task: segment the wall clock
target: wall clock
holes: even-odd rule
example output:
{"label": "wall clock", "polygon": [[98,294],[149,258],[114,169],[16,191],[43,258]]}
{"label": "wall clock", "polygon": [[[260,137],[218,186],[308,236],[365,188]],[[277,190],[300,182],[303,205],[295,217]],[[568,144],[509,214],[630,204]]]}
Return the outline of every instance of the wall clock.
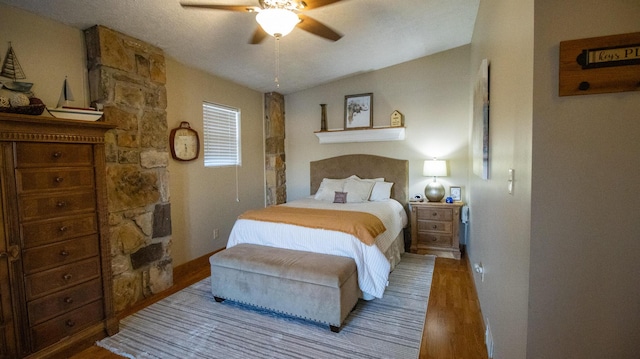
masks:
{"label": "wall clock", "polygon": [[199,154],[199,140],[198,133],[190,127],[190,124],[186,121],[182,121],[178,127],[171,130],[170,135],[170,148],[172,157],[177,160],[182,161],[189,161],[197,159]]}

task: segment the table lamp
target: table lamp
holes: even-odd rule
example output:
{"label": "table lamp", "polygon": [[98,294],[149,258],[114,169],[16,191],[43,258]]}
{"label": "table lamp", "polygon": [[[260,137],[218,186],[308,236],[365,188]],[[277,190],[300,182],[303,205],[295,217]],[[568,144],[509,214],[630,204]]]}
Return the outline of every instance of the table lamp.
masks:
{"label": "table lamp", "polygon": [[445,190],[442,184],[437,182],[437,177],[447,176],[447,162],[444,160],[436,160],[435,158],[432,160],[425,160],[423,170],[423,176],[433,176],[433,182],[429,182],[425,188],[425,195],[429,202],[440,202],[445,194]]}

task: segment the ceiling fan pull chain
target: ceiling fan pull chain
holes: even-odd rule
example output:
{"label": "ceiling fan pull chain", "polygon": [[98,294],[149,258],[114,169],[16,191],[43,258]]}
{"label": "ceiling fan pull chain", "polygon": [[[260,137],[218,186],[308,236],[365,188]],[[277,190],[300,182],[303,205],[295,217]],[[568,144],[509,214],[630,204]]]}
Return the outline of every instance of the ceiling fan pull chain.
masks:
{"label": "ceiling fan pull chain", "polygon": [[279,46],[280,36],[275,36],[275,78],[276,88],[280,88],[279,79]]}

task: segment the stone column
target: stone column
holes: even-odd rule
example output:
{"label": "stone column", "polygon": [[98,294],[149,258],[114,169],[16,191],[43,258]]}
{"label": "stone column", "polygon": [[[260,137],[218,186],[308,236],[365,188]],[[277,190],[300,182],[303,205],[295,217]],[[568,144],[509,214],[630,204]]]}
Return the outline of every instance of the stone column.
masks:
{"label": "stone column", "polygon": [[285,124],[284,101],[283,95],[275,92],[265,93],[265,162],[266,184],[266,191],[267,205],[281,204],[286,202],[286,170],[284,140],[285,140]]}
{"label": "stone column", "polygon": [[118,312],[153,294],[168,288],[173,284],[171,250],[171,226],[168,166],[169,155],[166,110],[166,89],[165,58],[162,50],[136,39],[102,26],[95,26],[85,30],[91,102],[104,105],[104,121],[118,125],[116,129],[108,132],[106,139],[107,185],[115,309]]}

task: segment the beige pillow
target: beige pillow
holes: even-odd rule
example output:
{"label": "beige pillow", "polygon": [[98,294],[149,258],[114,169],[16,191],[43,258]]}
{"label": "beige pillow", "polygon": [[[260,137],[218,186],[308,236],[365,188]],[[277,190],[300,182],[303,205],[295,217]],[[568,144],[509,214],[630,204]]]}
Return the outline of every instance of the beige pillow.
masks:
{"label": "beige pillow", "polygon": [[379,182],[375,182],[372,192],[369,199],[371,201],[380,201],[389,199],[391,194],[391,189],[394,183],[390,182],[383,182],[377,181]]}
{"label": "beige pillow", "polygon": [[335,196],[335,192],[343,192],[343,186],[345,182],[345,179],[332,179],[324,178],[322,181],[320,186],[314,197],[317,200],[333,202]]}
{"label": "beige pillow", "polygon": [[347,202],[350,203],[364,202],[368,201],[372,191],[375,181],[355,179],[353,178],[349,178],[344,182],[343,192],[347,192]]}

